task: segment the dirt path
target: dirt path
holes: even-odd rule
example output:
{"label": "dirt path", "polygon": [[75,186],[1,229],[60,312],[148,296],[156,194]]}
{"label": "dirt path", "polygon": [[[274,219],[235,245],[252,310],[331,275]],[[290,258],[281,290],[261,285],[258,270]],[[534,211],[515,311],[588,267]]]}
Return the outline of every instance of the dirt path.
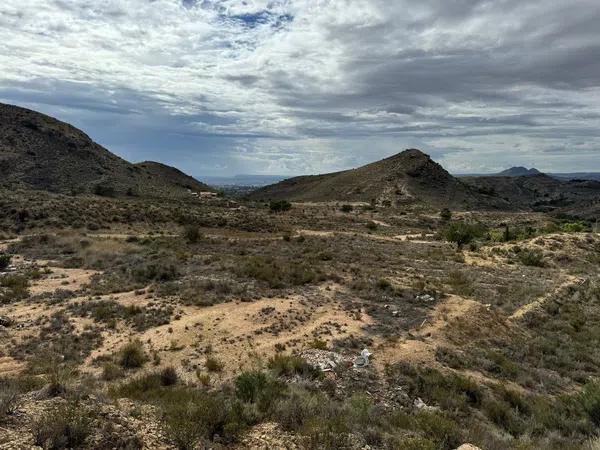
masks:
{"label": "dirt path", "polygon": [[[311,301],[301,294],[278,298],[265,298],[248,303],[233,302],[206,307],[184,307],[180,318],[166,325],[150,329],[141,334],[129,331],[105,333],[103,346],[93,352],[86,362],[88,366],[95,357],[113,353],[131,338],[138,337],[146,346],[160,354],[161,364],[181,365],[192,371],[197,368],[202,369],[209,349],[212,356],[224,364],[223,378],[230,376],[242,369],[250,367],[259,359],[264,361],[276,352],[276,346],[287,351],[304,349],[317,333],[326,342],[353,334],[358,335],[362,333],[362,328],[372,322],[364,312],[358,320],[347,312],[333,298],[339,285],[324,285],[310,295]],[[117,301],[130,300],[129,296],[116,297]],[[315,297],[320,298],[318,303],[313,302]]]}
{"label": "dirt path", "polygon": [[510,317],[510,319],[515,320],[520,319],[528,313],[540,307],[550,298],[556,295],[562,290],[574,285],[580,284],[583,280],[581,278],[569,275],[567,275],[565,280],[552,291],[530,303],[524,305],[516,310]]}
{"label": "dirt path", "polygon": [[[322,237],[332,237],[336,235],[343,235],[390,242],[409,241],[414,243],[429,244],[439,244],[435,241],[429,241],[421,239],[417,239],[423,237],[422,233],[414,234],[403,234],[391,236],[387,236],[353,231],[336,231],[314,230],[301,229],[297,231],[298,235]],[[434,237],[434,234],[426,234],[425,237]]]}
{"label": "dirt path", "polygon": [[465,320],[472,308],[482,308],[483,306],[478,302],[453,295],[450,296],[437,305],[433,313],[421,327],[412,331],[412,338],[403,340],[397,343],[379,342],[374,351],[375,356],[374,363],[379,370],[384,370],[385,365],[405,361],[417,364],[425,364],[432,367],[437,365],[435,354],[436,348],[446,342],[443,331],[450,321]]}
{"label": "dirt path", "polygon": [[48,277],[37,280],[32,283],[29,289],[31,295],[37,295],[45,293],[52,293],[59,289],[62,289],[74,291],[80,290],[83,286],[89,283],[92,277],[99,272],[93,270],[71,269],[49,266],[45,266],[53,272]]}

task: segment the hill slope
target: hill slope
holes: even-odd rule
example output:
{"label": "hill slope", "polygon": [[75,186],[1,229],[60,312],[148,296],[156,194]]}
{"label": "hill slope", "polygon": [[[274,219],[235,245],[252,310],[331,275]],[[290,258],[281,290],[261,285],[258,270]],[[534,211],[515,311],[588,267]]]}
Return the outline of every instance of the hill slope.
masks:
{"label": "hill slope", "polygon": [[465,177],[461,180],[482,192],[487,192],[510,204],[512,209],[530,209],[546,212],[561,213],[593,220],[598,217],[598,211],[600,207],[600,182],[591,180],[573,180],[565,181],[543,174],[524,176],[491,176]]}
{"label": "hill slope", "polygon": [[421,151],[414,149],[410,149],[396,155],[356,169],[321,175],[295,177],[253,192],[249,197],[256,200],[267,199],[286,199],[296,201],[357,201],[396,205],[404,203],[422,202],[435,206],[445,206],[457,208],[468,207],[505,207],[499,199],[483,194],[452,176],[442,167]]}
{"label": "hill slope", "polygon": [[37,112],[10,105],[0,104],[0,186],[11,188],[20,187],[64,193],[75,193],[94,192],[106,195],[123,195],[128,193],[143,196],[166,197],[185,196],[188,188],[195,191],[210,190],[207,186],[173,168],[156,163],[145,163],[134,165],[120,158],[94,142],[84,133],[73,126]]}
{"label": "hill slope", "polygon": [[512,167],[497,174],[497,176],[513,177],[538,175],[542,173],[534,168],[528,169],[524,167]]}

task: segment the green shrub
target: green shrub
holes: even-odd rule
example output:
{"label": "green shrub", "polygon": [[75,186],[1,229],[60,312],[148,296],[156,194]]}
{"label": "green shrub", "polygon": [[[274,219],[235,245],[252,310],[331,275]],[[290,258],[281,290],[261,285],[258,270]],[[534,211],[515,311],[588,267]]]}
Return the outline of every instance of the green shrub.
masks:
{"label": "green shrub", "polygon": [[451,220],[452,216],[452,212],[447,208],[443,208],[440,213],[440,217],[443,221],[447,221]]}
{"label": "green shrub", "polygon": [[31,426],[31,430],[34,437],[34,443],[42,448],[55,450],[64,449],[81,449],[88,448],[86,445],[86,440],[91,433],[93,417],[91,411],[75,403],[69,403],[69,404],[51,409],[32,422]]}
{"label": "green shrub", "polygon": [[560,228],[561,230],[562,231],[571,233],[589,231],[590,227],[586,224],[582,222],[569,222],[562,224]]}
{"label": "green shrub", "polygon": [[161,385],[166,387],[167,386],[172,386],[178,383],[179,378],[177,372],[173,366],[169,366],[164,368],[160,372],[160,377]]}
{"label": "green shrub", "polygon": [[268,368],[273,372],[275,376],[288,376],[299,375],[308,378],[318,378],[320,375],[320,371],[306,362],[303,358],[297,356],[280,354],[277,354],[268,360]]}
{"label": "green shrub", "polygon": [[485,227],[480,224],[473,224],[465,222],[453,222],[447,226],[443,232],[443,236],[448,242],[455,243],[459,250],[465,245],[482,236],[485,232]]}
{"label": "green shrub", "polygon": [[341,206],[340,210],[345,213],[348,213],[353,211],[353,206],[349,204],[345,204]]}
{"label": "green shrub", "polygon": [[447,284],[451,287],[453,292],[458,295],[465,296],[469,296],[473,294],[474,290],[471,279],[469,277],[465,272],[457,270],[453,270],[448,273]]}
{"label": "green shrub", "polygon": [[237,377],[235,381],[236,397],[242,401],[249,403],[253,403],[257,405],[260,411],[265,412],[272,409],[277,399],[283,397],[285,390],[285,385],[278,381],[272,379],[265,373],[258,371],[244,372]]}
{"label": "green shrub", "polygon": [[374,221],[370,221],[366,223],[365,226],[368,230],[373,231],[377,230],[378,226],[377,223],[373,222]]}
{"label": "green shrub", "polygon": [[0,304],[4,304],[24,299],[29,295],[28,287],[30,286],[27,278],[21,275],[14,275],[10,274],[0,277]]}
{"label": "green shrub", "polygon": [[522,250],[517,254],[519,259],[521,263],[527,266],[544,267],[545,265],[542,252],[538,250]]}
{"label": "green shrub", "polygon": [[9,266],[11,262],[12,256],[7,254],[0,254],[0,270],[4,270]]}
{"label": "green shrub", "polygon": [[124,373],[122,368],[113,363],[108,363],[103,366],[102,370],[102,374],[101,376],[103,380],[108,381],[113,381],[123,377]]}
{"label": "green shrub", "polygon": [[320,340],[322,339],[315,338],[307,345],[312,348],[320,350],[327,350],[327,342],[324,340]]}
{"label": "green shrub", "polygon": [[524,430],[524,425],[517,414],[513,410],[509,404],[503,401],[499,401],[494,399],[486,399],[483,405],[483,408],[487,416],[497,425],[509,433],[514,436],[519,436]]}
{"label": "green shrub", "polygon": [[183,234],[187,242],[191,244],[194,244],[198,242],[202,239],[202,235],[198,226],[196,225],[187,225],[184,229],[184,230]]}
{"label": "green shrub", "polygon": [[144,350],[142,343],[138,339],[130,342],[121,348],[119,352],[118,358],[118,362],[121,367],[128,369],[135,369],[140,368],[148,361],[148,357]]}
{"label": "green shrub", "polygon": [[118,397],[126,397],[138,400],[146,400],[148,396],[160,389],[163,386],[160,373],[156,372],[152,372],[150,373],[146,373],[133,377],[127,381],[109,390],[112,395]]}
{"label": "green shrub", "polygon": [[437,450],[440,448],[434,442],[427,438],[421,437],[406,437],[395,440],[393,444],[393,448],[397,450]]}
{"label": "green shrub", "polygon": [[297,286],[308,284],[314,281],[323,279],[324,277],[306,262],[298,263],[285,262],[270,258],[259,256],[248,258],[237,270],[239,274],[253,278],[260,281],[266,282],[271,288],[280,289],[290,285]]}
{"label": "green shrub", "polygon": [[290,202],[286,200],[274,200],[270,202],[269,207],[272,212],[282,212],[290,210],[292,206]]}
{"label": "green shrub", "polygon": [[168,391],[161,391],[155,402],[162,411],[163,422],[168,435],[175,443],[179,449],[186,450],[194,449],[203,439],[213,439],[217,433],[225,442],[232,442],[254,417],[241,406],[227,399],[223,394],[193,390],[188,388],[180,389],[176,388]]}
{"label": "green shrub", "polygon": [[415,417],[415,427],[424,433],[426,437],[436,442],[438,448],[445,448],[452,449],[457,447],[462,444],[461,430],[457,423],[441,414],[436,412],[420,412]]}
{"label": "green shrub", "polygon": [[19,404],[19,392],[15,383],[8,380],[0,379],[0,424],[9,416],[13,414],[16,410]]}
{"label": "green shrub", "polygon": [[392,285],[390,281],[384,278],[380,278],[376,283],[377,288],[381,290],[390,290],[392,287]]}
{"label": "green shrub", "polygon": [[213,357],[208,357],[206,360],[205,366],[208,371],[213,372],[220,372],[223,370],[224,366],[222,362],[217,359]]}
{"label": "green shrub", "polygon": [[581,401],[584,409],[588,415],[590,419],[595,426],[600,427],[600,381],[596,381],[588,382],[584,387],[581,393]]}

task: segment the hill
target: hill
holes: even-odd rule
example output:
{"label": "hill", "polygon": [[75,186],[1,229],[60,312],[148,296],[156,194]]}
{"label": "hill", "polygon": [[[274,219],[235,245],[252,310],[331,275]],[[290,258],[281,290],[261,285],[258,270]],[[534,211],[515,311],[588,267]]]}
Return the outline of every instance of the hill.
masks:
{"label": "hill", "polygon": [[270,200],[285,199],[295,201],[330,201],[371,202],[395,206],[399,204],[421,202],[434,206],[459,208],[470,207],[487,207],[494,208],[506,206],[499,200],[483,193],[454,177],[427,155],[416,149],[410,149],[393,156],[356,169],[320,175],[295,177],[257,190],[250,195],[251,200]]}
{"label": "hill", "polygon": [[499,176],[512,177],[529,176],[538,175],[542,173],[534,168],[528,169],[524,167],[521,166],[517,167],[512,167],[501,172],[496,175]]}
{"label": "hill", "polygon": [[600,182],[591,180],[561,180],[545,174],[523,176],[488,176],[466,177],[462,178],[463,181],[480,191],[489,193],[510,204],[512,209],[533,210],[543,212],[560,213],[592,220],[596,218],[600,204]]}
{"label": "hill", "polygon": [[68,124],[40,113],[12,105],[0,104],[0,186],[12,189],[18,187],[62,193],[94,193],[104,195],[137,195],[147,197],[175,197],[187,195],[187,188],[196,191],[211,190],[208,186],[195,180],[176,169],[157,163],[132,164],[117,156],[93,141],[82,131]]}

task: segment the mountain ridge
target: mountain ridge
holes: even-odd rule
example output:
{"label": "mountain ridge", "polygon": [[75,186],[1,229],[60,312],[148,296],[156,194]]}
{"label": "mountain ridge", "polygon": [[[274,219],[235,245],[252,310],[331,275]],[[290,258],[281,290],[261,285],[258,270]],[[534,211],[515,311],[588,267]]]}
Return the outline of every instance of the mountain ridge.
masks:
{"label": "mountain ridge", "polygon": [[285,199],[295,201],[359,201],[394,206],[411,203],[422,202],[437,206],[460,207],[474,206],[503,207],[502,202],[486,195],[449,174],[445,169],[420,150],[413,148],[358,168],[325,174],[294,177],[257,190],[250,194],[251,199],[265,199],[272,200]]}
{"label": "mountain ridge", "polygon": [[112,153],[92,140],[86,133],[67,123],[41,113],[17,106],[0,103],[0,186],[8,188],[28,188],[60,193],[94,193],[104,195],[127,195],[161,197],[179,197],[187,195],[187,189],[197,191],[212,189],[175,168],[157,163],[145,163],[133,164]]}

